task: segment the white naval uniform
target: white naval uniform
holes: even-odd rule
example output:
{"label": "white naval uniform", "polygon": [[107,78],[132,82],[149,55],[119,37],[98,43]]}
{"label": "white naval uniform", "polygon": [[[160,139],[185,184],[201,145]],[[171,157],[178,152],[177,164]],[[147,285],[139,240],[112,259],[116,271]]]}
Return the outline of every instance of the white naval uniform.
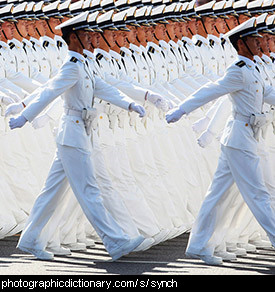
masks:
{"label": "white naval uniform", "polygon": [[[152,198],[152,193],[142,193],[142,188],[138,186],[132,169],[131,169],[129,160],[134,157],[136,160],[136,155],[131,154],[127,155],[126,150],[125,124],[129,123],[129,116],[125,111],[117,110],[113,105],[96,104],[95,105],[100,111],[98,123],[98,130],[99,140],[108,170],[112,178],[114,185],[119,191],[140,232],[146,237],[154,236],[160,232],[159,225],[154,214],[145,199],[149,194]],[[113,62],[110,58],[107,52],[96,50],[101,53],[97,57],[96,63],[92,62],[94,58],[90,52],[86,51],[89,63],[93,67],[93,65],[99,65],[99,70],[104,77],[105,81],[116,87],[120,90],[140,103],[144,103],[147,90],[136,86],[129,82],[114,78],[124,75],[123,71],[117,74],[115,63],[118,62],[123,65],[120,54],[112,52],[113,58]],[[120,127],[118,127],[118,119],[122,119],[122,115],[124,120],[120,122]],[[147,182],[146,186],[150,188],[150,183]],[[131,133],[136,137],[135,131]],[[141,149],[136,149],[139,154]],[[108,71],[102,72],[102,68]],[[145,185],[145,180],[142,184]],[[165,217],[162,218],[166,221]],[[115,136],[113,132],[115,130]]]}
{"label": "white naval uniform", "polygon": [[219,77],[218,72],[218,61],[211,50],[210,49],[209,42],[207,39],[200,35],[196,34],[192,38],[193,43],[195,44],[195,48],[198,54],[200,54],[200,59],[203,65],[203,70],[202,74],[204,75],[212,81],[216,81]]}
{"label": "white naval uniform", "polygon": [[39,82],[43,84],[47,82],[48,78],[43,75],[41,71],[41,69],[40,58],[36,58],[38,57],[35,53],[34,47],[30,41],[26,39],[23,39],[22,41],[24,50],[27,56],[30,69],[30,77],[35,79],[39,81]]}
{"label": "white naval uniform", "polygon": [[35,203],[25,228],[19,240],[19,246],[27,246],[44,248],[41,243],[41,233],[45,225],[53,214],[55,207],[62,198],[69,182],[85,214],[101,238],[108,252],[112,255],[117,248],[129,241],[129,238],[122,230],[106,210],[103,205],[99,190],[95,178],[91,158],[91,147],[90,136],[87,135],[84,127],[84,123],[80,116],[75,115],[77,111],[81,112],[84,107],[90,107],[92,100],[94,94],[109,101],[127,110],[132,101],[97,77],[90,75],[85,64],[85,60],[83,56],[73,51],[69,51],[67,61],[65,61],[58,74],[48,82],[46,87],[41,91],[39,95],[22,113],[30,122],[51,102],[60,95],[63,94],[64,102],[64,114],[61,120],[56,140],[57,144],[57,152],[49,174],[42,192],[38,197]]}
{"label": "white naval uniform", "polygon": [[187,37],[182,37],[182,39],[181,40],[185,49],[185,53],[187,53],[187,58],[191,60],[191,63],[193,67],[199,74],[203,75],[204,70],[203,69],[203,63],[201,59],[201,57],[196,48],[195,45],[191,39]]}
{"label": "white naval uniform", "polygon": [[221,46],[223,47],[224,51],[225,60],[226,68],[233,63],[237,56],[238,55],[236,50],[232,45],[229,39],[222,34],[220,34],[221,42]]}
{"label": "white naval uniform", "polygon": [[8,41],[9,46],[15,60],[16,66],[16,71],[22,72],[24,74],[29,77],[30,75],[28,60],[26,54],[23,49],[23,44],[19,41],[17,39],[13,38],[12,40]]}
{"label": "white naval uniform", "polygon": [[146,60],[145,54],[141,47],[138,46],[131,43],[130,44],[130,50],[132,51],[134,59],[138,69],[139,83],[144,86],[149,86],[152,84],[154,76],[151,71],[154,68],[152,67],[151,69]]}
{"label": "white naval uniform", "polygon": [[[165,95],[169,96],[169,98],[176,104],[180,103],[181,98],[185,98],[185,95],[180,93],[179,91],[174,88],[171,92],[171,87],[170,85],[168,89],[169,82],[168,84],[169,77],[169,73],[164,56],[162,53],[162,49],[159,46],[152,42],[148,42],[147,45],[147,52],[151,61],[151,66],[152,64],[154,69],[155,75],[155,81],[152,85],[153,88],[155,88],[161,92]],[[177,93],[174,92],[177,91]]]}
{"label": "white naval uniform", "polygon": [[215,99],[226,94],[230,94],[233,106],[233,113],[235,117],[228,120],[221,141],[221,154],[219,159],[218,166],[211,185],[208,191],[192,230],[187,249],[187,252],[202,255],[213,255],[214,248],[211,242],[216,222],[221,214],[217,206],[224,198],[227,192],[235,181],[244,199],[252,212],[267,234],[273,245],[275,245],[275,215],[270,205],[270,196],[265,185],[260,165],[260,160],[257,154],[257,141],[253,136],[253,132],[249,122],[249,117],[254,113],[261,113],[263,99],[270,104],[275,104],[275,90],[270,86],[266,86],[255,66],[253,62],[245,57],[239,56],[240,62],[247,63],[252,67],[235,65],[238,64],[243,64],[238,62],[227,69],[225,76],[214,83],[210,83],[203,87],[181,105],[181,109],[188,113],[205,103]]}
{"label": "white naval uniform", "polygon": [[62,65],[63,61],[60,56],[59,53],[55,40],[47,36],[42,36],[40,39],[42,46],[46,52],[52,67],[57,69],[58,70]]}
{"label": "white naval uniform", "polygon": [[52,78],[55,74],[56,75],[58,70],[56,68],[52,68],[49,60],[45,50],[42,46],[42,45],[39,39],[37,39],[32,37],[31,36],[30,41],[32,44],[34,50],[33,54],[35,55],[36,59],[38,59],[40,67],[40,70],[43,76],[44,76],[48,79]]}
{"label": "white naval uniform", "polygon": [[67,44],[61,36],[57,35],[55,35],[54,40],[56,41],[56,45],[58,49],[59,55],[59,56],[62,61],[63,62],[67,55],[68,50],[68,46]]}
{"label": "white naval uniform", "polygon": [[136,84],[140,83],[139,77],[137,64],[135,62],[132,56],[132,52],[127,48],[125,47],[121,47],[120,50],[121,50],[120,52],[122,59],[121,57],[121,62],[124,66],[126,70],[126,75],[131,77],[134,83],[135,82]]}
{"label": "white naval uniform", "polygon": [[[122,228],[124,232],[133,238],[139,235],[137,228],[132,219],[124,203],[119,196],[119,191],[114,186],[110,178],[104,161],[102,152],[99,145],[97,130],[93,130],[93,137],[91,142],[93,147],[92,156],[95,167],[95,175],[101,191],[104,205],[106,208]],[[82,210],[77,211],[79,208],[78,202],[74,198],[67,200],[69,212],[60,215],[63,223],[58,224],[60,236],[60,240],[62,244],[68,244],[74,242],[72,240],[74,237],[76,242],[76,232],[73,232],[77,226],[77,220],[82,217]],[[95,57],[91,52],[84,50],[85,56],[92,73],[96,70],[94,65]],[[58,244],[57,238],[49,244],[54,246]],[[100,111],[99,106],[96,102],[96,107],[99,113]],[[52,229],[53,224],[48,228]],[[60,219],[59,220],[55,220],[57,224]]]}
{"label": "white naval uniform", "polygon": [[41,85],[40,83],[30,78],[23,73],[17,70],[17,63],[16,59],[14,55],[10,49],[9,45],[4,42],[0,41],[0,51],[3,58],[0,59],[3,61],[3,67],[5,71],[5,75],[7,79],[16,85],[18,89],[16,93],[17,94],[22,98],[26,95],[26,91],[28,93],[34,92],[33,91]]}
{"label": "white naval uniform", "polygon": [[[239,192],[236,186],[234,184],[230,190],[230,195],[228,195],[226,201],[223,202],[223,206],[224,210],[227,210],[223,217],[215,228],[216,232],[222,230],[223,235],[221,234],[217,240],[222,241],[223,236],[225,239],[226,245],[235,245],[239,243],[246,243],[250,240],[256,240],[261,239],[260,234],[262,230],[261,230],[247,206],[244,204],[243,199],[239,196]],[[225,96],[217,108],[210,122],[206,131],[203,135],[209,135],[208,132],[212,133],[211,135],[218,137],[222,131],[225,125],[227,119],[230,115],[231,111],[231,103],[228,97]],[[271,197],[274,202],[274,187],[273,183],[274,175],[271,166],[270,154],[266,148],[264,139],[260,135],[260,141],[258,144],[258,152],[262,166],[264,180]],[[260,70],[263,79],[268,85],[272,84],[271,80],[265,72],[265,68],[266,64],[256,55],[254,58]],[[223,245],[216,247],[216,250],[220,250],[225,247],[224,242]],[[231,203],[234,202],[234,209],[229,213]],[[270,105],[263,105],[265,109],[270,109]],[[271,133],[272,137],[275,134]],[[227,227],[225,229],[225,222]]]}
{"label": "white naval uniform", "polygon": [[218,68],[217,69],[217,75],[219,76],[223,76],[225,72],[226,66],[226,61],[224,51],[221,43],[221,39],[218,37],[214,35],[209,34],[207,38],[209,42],[210,50],[211,51],[212,49],[213,53],[213,54],[218,61],[217,64]]}
{"label": "white naval uniform", "polygon": [[[183,66],[185,72],[192,77],[195,81],[201,85],[203,85],[208,82],[209,82],[209,79],[204,76],[196,70],[195,66],[199,63],[194,64],[196,63],[193,64],[193,60],[191,56],[192,54],[188,51],[190,50],[195,51],[193,47],[189,47],[189,49],[188,50],[187,41],[178,40],[177,43],[181,58],[182,58],[182,62]],[[189,43],[193,44],[191,40],[190,39],[188,43]],[[196,57],[195,60],[197,60]],[[201,67],[201,62],[200,65]]]}
{"label": "white naval uniform", "polygon": [[183,83],[184,87],[188,86],[192,90],[194,90],[190,93],[192,93],[201,86],[197,81],[186,72],[185,67],[186,69],[185,63],[187,62],[186,57],[183,53],[181,55],[181,49],[178,43],[173,42],[175,41],[170,40],[168,44],[170,45],[170,53],[171,59],[173,58],[176,62],[175,66],[177,67],[178,77]]}

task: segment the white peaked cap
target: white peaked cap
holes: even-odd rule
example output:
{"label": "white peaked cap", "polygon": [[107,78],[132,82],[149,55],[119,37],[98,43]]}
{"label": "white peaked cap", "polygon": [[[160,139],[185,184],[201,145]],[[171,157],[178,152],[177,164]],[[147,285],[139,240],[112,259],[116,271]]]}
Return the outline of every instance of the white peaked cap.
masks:
{"label": "white peaked cap", "polygon": [[87,21],[89,12],[88,11],[84,12],[83,12],[76,16],[64,22],[57,26],[56,25],[56,29],[67,29],[71,28],[73,30],[86,29],[84,30],[89,29],[89,26]]}
{"label": "white peaked cap", "polygon": [[230,41],[239,39],[246,36],[255,36],[260,37],[260,36],[257,32],[257,22],[255,17],[253,17],[249,19],[231,30],[224,35],[225,39],[227,36],[230,40]]}
{"label": "white peaked cap", "polygon": [[267,17],[266,22],[267,25],[273,25],[275,20],[275,14],[273,15],[271,15]]}

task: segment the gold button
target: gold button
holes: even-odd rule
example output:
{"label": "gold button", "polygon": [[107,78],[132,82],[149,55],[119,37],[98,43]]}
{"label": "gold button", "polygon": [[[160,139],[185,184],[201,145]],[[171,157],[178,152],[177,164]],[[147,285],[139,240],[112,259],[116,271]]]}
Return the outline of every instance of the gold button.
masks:
{"label": "gold button", "polygon": [[257,92],[259,92],[258,88],[256,91]]}
{"label": "gold button", "polygon": [[79,120],[76,120],[76,123],[79,123]]}
{"label": "gold button", "polygon": [[246,123],[245,126],[248,126],[248,123]]}
{"label": "gold button", "polygon": [[103,119],[103,116],[100,116],[100,119]]}

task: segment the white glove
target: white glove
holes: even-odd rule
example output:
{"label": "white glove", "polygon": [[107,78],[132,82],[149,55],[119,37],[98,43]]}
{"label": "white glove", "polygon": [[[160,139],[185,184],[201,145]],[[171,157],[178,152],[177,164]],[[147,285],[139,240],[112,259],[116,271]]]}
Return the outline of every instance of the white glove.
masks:
{"label": "white glove", "polygon": [[27,121],[27,119],[22,115],[18,116],[20,117],[13,119],[15,118],[11,118],[9,122],[10,129],[20,128],[24,126]]}
{"label": "white glove", "polygon": [[206,116],[193,123],[192,127],[193,131],[197,133],[198,134],[204,131],[207,127],[210,120],[209,117]]}
{"label": "white glove", "polygon": [[166,119],[167,123],[173,123],[178,121],[185,113],[180,107],[177,107],[169,111],[166,115]]}
{"label": "white glove", "polygon": [[3,96],[0,100],[2,101],[0,103],[3,104],[7,106],[14,103],[16,101],[12,100],[14,99],[10,97],[5,95],[6,96]]}
{"label": "white glove", "polygon": [[15,115],[21,112],[24,108],[23,104],[22,103],[21,101],[20,103],[16,103],[8,106],[5,112],[5,115],[6,117],[10,115]]}
{"label": "white glove", "polygon": [[49,122],[51,118],[46,114],[42,114],[44,115],[41,115],[33,120],[32,125],[34,129],[38,129],[43,127]]}
{"label": "white glove", "polygon": [[156,107],[157,108],[165,112],[168,111],[169,107],[168,103],[166,102],[165,98],[157,93],[148,91],[147,94],[147,100],[155,105]]}
{"label": "white glove", "polygon": [[204,148],[208,146],[213,140],[215,137],[215,136],[210,130],[206,130],[206,132],[205,130],[197,140],[200,147]]}
{"label": "white glove", "polygon": [[132,102],[129,107],[129,110],[132,111],[133,111],[139,114],[139,118],[140,116],[141,118],[145,116],[146,112],[143,106],[139,105],[134,102]]}

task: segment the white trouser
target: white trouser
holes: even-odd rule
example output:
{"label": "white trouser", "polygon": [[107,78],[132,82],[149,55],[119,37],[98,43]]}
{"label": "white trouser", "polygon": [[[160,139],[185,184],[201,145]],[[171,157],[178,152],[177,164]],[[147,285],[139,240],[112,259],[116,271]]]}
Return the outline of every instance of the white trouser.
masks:
{"label": "white trouser", "polygon": [[[145,161],[140,148],[137,141],[137,135],[134,126],[125,125],[127,148],[127,150],[131,167],[132,170],[137,183],[140,188],[145,195],[146,201],[153,212],[158,221],[162,229],[170,229],[174,227],[173,223],[169,215],[164,202],[162,198],[158,192],[153,187],[152,182],[152,178],[147,170]],[[135,155],[131,155],[132,152]]]}
{"label": "white trouser", "polygon": [[[240,195],[236,185],[233,185],[230,191],[231,193],[228,195],[226,200],[223,204],[227,214],[231,221],[227,227],[227,229],[222,219],[218,224],[223,231],[226,236],[225,241],[228,243],[246,243],[250,240],[254,240],[261,239],[261,235],[263,231],[257,222],[255,218],[245,203]],[[260,163],[263,174],[264,181],[267,189],[271,196],[271,203],[274,202],[275,191],[273,180],[273,173],[270,161],[270,157],[268,153],[265,148],[265,142],[260,136],[260,141],[258,144],[258,154],[260,158]],[[226,246],[223,244],[224,248]],[[216,230],[217,233],[217,227]]]}
{"label": "white trouser", "polygon": [[240,192],[248,206],[259,223],[265,231],[273,245],[275,245],[275,215],[270,204],[270,195],[267,190],[264,181],[260,164],[260,158],[253,152],[236,149],[229,147],[222,146],[217,169],[214,176],[213,181],[209,189],[193,228],[190,237],[186,252],[204,255],[213,255],[215,244],[210,242],[215,238],[214,234],[216,223],[223,215],[223,210],[219,208],[233,183],[235,182]]}
{"label": "white trouser", "polygon": [[100,188],[102,192],[102,196],[104,205],[110,213],[115,219],[121,227],[125,233],[129,235],[131,239],[140,235],[138,229],[125,204],[118,191],[115,187],[108,172],[102,151],[99,144],[99,139],[95,130],[93,133],[93,151],[92,155],[95,167],[95,174]]}
{"label": "white trouser", "polygon": [[90,151],[86,151],[79,148],[70,147],[57,144],[58,150],[42,192],[36,200],[24,230],[20,238],[18,245],[45,248],[41,244],[40,236],[43,228],[54,213],[56,207],[64,195],[69,183],[75,195],[87,218],[93,226],[105,245],[106,250],[110,253],[127,242],[129,238],[122,230],[105,208],[103,204],[100,192],[94,174]]}
{"label": "white trouser", "polygon": [[[160,229],[157,221],[152,211],[145,200],[144,195],[141,190],[137,185],[131,170],[128,156],[126,152],[125,143],[117,143],[113,140],[116,139],[123,138],[124,134],[124,129],[117,126],[115,126],[115,136],[109,126],[109,120],[106,126],[103,120],[107,119],[106,115],[101,115],[102,118],[99,123],[99,140],[100,146],[105,162],[105,164],[111,179],[114,187],[119,193],[123,201],[140,233],[146,237],[151,237],[160,232]],[[135,153],[130,154],[135,156]]]}

